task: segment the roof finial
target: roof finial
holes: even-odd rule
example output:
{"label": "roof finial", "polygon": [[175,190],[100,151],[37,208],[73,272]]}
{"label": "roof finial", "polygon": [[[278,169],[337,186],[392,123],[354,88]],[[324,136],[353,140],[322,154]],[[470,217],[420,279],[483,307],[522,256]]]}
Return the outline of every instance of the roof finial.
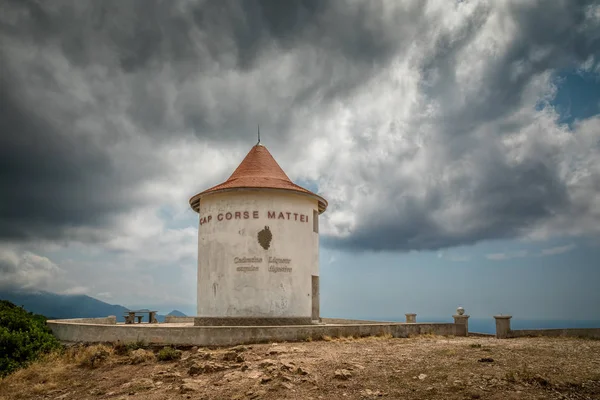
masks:
{"label": "roof finial", "polygon": [[258,135],[258,140],[257,145],[261,144],[260,143],[260,127],[258,123],[257,127],[258,125],[258,133],[257,131]]}

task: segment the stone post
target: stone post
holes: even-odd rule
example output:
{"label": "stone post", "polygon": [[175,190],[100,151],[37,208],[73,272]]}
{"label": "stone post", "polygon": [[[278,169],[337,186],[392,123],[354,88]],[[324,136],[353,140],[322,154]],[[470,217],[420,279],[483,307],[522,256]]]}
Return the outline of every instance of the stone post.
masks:
{"label": "stone post", "polygon": [[456,311],[456,315],[453,315],[455,325],[456,324],[465,325],[465,336],[468,336],[468,321],[469,315],[464,315],[465,311],[463,307],[459,306]]}
{"label": "stone post", "polygon": [[406,323],[416,323],[416,315],[418,314],[412,313],[407,313],[406,315],[405,313],[406,319]]}
{"label": "stone post", "polygon": [[513,317],[509,315],[498,315],[494,316],[496,324],[496,338],[503,339],[507,338],[511,330],[510,325],[510,319]]}
{"label": "stone post", "polygon": [[465,326],[465,336],[468,336],[468,331],[469,333],[468,326],[468,320],[470,316],[468,315],[453,315],[455,325],[456,324],[466,325]]}

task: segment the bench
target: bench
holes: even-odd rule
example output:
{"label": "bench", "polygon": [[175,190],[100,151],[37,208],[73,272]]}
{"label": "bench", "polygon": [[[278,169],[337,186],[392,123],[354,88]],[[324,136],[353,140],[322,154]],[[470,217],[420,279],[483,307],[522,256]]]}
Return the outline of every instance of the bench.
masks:
{"label": "bench", "polygon": [[136,318],[141,325],[144,315],[144,314],[148,314],[149,323],[158,323],[156,316],[157,311],[143,310],[131,310],[124,313],[125,321],[126,324],[134,324]]}

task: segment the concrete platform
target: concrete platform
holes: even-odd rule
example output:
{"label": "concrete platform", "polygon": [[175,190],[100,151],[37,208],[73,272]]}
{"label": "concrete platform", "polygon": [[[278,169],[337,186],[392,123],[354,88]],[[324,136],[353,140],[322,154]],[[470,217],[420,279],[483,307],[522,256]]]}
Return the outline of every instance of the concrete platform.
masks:
{"label": "concrete platform", "polygon": [[242,344],[303,341],[325,337],[359,337],[385,335],[400,338],[423,334],[433,334],[445,336],[467,336],[466,325],[452,323],[396,323],[392,322],[340,323],[325,323],[316,325],[266,326],[194,326],[192,322],[187,321],[152,324],[132,324],[116,323],[116,317],[93,319],[48,320],[47,324],[57,338],[62,341],[71,342],[121,342],[126,343],[142,341],[148,344],[167,345],[228,346]]}

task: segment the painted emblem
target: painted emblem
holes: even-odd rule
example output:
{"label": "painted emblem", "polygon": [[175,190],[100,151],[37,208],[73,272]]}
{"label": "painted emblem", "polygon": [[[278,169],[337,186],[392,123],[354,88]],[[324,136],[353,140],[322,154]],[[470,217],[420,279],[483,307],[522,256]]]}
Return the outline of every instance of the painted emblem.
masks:
{"label": "painted emblem", "polygon": [[272,238],[272,234],[268,226],[265,226],[264,230],[259,231],[257,236],[259,244],[266,250],[269,249]]}

